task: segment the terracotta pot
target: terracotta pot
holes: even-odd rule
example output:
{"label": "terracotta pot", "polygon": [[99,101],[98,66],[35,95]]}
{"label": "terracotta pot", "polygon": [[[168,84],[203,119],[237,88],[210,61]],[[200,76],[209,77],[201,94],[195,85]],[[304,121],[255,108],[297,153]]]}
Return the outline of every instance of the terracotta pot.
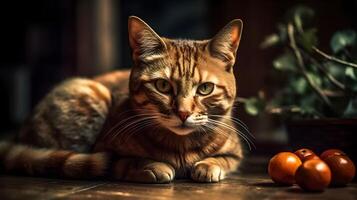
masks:
{"label": "terracotta pot", "polygon": [[325,150],[332,148],[336,148],[340,149],[346,153],[352,159],[355,164],[357,164],[357,119],[313,119],[309,120],[304,120],[290,121],[286,123],[288,135],[290,146],[294,149],[307,148],[312,149],[315,153],[319,155]]}

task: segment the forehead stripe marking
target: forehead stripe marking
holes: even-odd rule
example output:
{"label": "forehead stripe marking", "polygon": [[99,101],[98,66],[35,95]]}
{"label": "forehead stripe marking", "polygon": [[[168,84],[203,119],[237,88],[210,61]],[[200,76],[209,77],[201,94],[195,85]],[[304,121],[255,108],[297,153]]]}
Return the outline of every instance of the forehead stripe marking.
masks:
{"label": "forehead stripe marking", "polygon": [[194,50],[193,55],[193,64],[192,68],[191,77],[194,77],[197,64],[198,56],[198,51],[197,46]]}
{"label": "forehead stripe marking", "polygon": [[183,76],[182,75],[180,68],[180,55],[179,51],[178,46],[174,46],[175,50],[175,56],[176,62],[174,67],[176,68],[174,69],[178,69],[179,76]]}
{"label": "forehead stripe marking", "polygon": [[188,76],[186,77],[192,76],[192,71],[194,63],[193,56],[193,48],[189,48],[189,57],[188,55],[189,60],[188,63],[189,61],[189,66],[187,70]]}
{"label": "forehead stripe marking", "polygon": [[181,66],[180,64],[181,72],[182,76],[185,76],[184,65],[185,60],[184,62],[185,59],[184,56],[184,52],[183,47],[180,48],[181,54]]}

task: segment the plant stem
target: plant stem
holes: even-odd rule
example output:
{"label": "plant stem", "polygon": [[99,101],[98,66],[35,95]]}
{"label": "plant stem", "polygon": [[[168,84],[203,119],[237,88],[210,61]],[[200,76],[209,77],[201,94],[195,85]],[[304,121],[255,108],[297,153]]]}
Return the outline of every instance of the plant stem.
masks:
{"label": "plant stem", "polygon": [[312,63],[323,73],[330,82],[338,88],[343,91],[346,91],[346,86],[341,82],[336,79],[332,74],[328,72],[323,65],[318,62],[313,58],[309,56],[304,52],[303,52],[310,61]]}
{"label": "plant stem", "polygon": [[301,112],[301,108],[300,108],[296,106],[289,106],[285,107],[270,107],[266,109],[266,113],[267,112],[271,114],[280,114],[289,112],[290,113],[299,113]]}
{"label": "plant stem", "polygon": [[235,102],[242,103],[244,103],[248,101],[248,98],[240,97],[236,97]]}
{"label": "plant stem", "polygon": [[321,66],[318,62],[316,66],[324,73],[324,74],[331,83],[341,90],[346,91],[346,86],[342,83],[339,81],[334,77],[322,66]]}
{"label": "plant stem", "polygon": [[289,38],[290,44],[289,44],[294,53],[298,63],[298,66],[301,72],[308,83],[311,87],[318,95],[327,106],[332,110],[333,110],[332,104],[331,103],[328,97],[324,95],[322,90],[311,80],[307,73],[303,59],[301,53],[297,47],[294,35],[294,27],[290,22],[287,26],[288,38]]}
{"label": "plant stem", "polygon": [[340,91],[325,90],[323,90],[323,94],[328,97],[344,97],[345,95],[345,93]]}
{"label": "plant stem", "polygon": [[357,68],[357,64],[345,61],[330,55],[329,55],[326,53],[317,48],[318,47],[313,46],[312,49],[317,53],[326,59],[332,61],[336,63],[342,64],[350,67]]}

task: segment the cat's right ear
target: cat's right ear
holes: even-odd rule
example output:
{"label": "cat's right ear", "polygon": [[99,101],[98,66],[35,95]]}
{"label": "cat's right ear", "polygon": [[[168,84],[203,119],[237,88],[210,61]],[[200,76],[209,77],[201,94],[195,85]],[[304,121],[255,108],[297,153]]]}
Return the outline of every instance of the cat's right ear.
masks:
{"label": "cat's right ear", "polygon": [[227,67],[227,71],[230,71],[235,61],[236,55],[237,50],[240,42],[241,34],[242,36],[243,23],[240,19],[236,19],[227,24],[224,28],[220,30],[218,34],[209,42],[209,48],[211,55],[220,59],[224,62],[228,64]]}
{"label": "cat's right ear", "polygon": [[130,45],[132,49],[132,54],[134,63],[137,64],[140,62],[149,62],[159,58],[163,57],[166,50],[166,46],[165,42],[161,39],[159,35],[152,30],[152,28],[139,18],[135,16],[130,16],[128,21],[129,41]]}

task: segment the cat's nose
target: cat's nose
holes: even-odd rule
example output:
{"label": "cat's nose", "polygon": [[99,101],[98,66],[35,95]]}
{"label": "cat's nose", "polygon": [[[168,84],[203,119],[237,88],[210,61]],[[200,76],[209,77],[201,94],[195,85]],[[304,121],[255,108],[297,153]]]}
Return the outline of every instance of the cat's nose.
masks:
{"label": "cat's nose", "polygon": [[190,113],[188,112],[182,111],[178,111],[178,115],[182,122],[185,122],[188,117],[189,117]]}

